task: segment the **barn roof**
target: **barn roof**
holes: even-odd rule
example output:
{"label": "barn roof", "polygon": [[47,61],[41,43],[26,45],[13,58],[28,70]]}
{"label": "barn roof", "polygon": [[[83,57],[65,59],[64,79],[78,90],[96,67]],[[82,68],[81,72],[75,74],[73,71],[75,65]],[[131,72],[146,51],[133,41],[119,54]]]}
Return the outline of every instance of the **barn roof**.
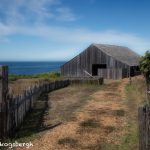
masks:
{"label": "barn roof", "polygon": [[120,46],[111,45],[103,44],[91,44],[93,45],[106,54],[114,58],[119,61],[124,63],[130,66],[138,66],[139,64],[140,55],[137,54],[130,49],[126,47]]}

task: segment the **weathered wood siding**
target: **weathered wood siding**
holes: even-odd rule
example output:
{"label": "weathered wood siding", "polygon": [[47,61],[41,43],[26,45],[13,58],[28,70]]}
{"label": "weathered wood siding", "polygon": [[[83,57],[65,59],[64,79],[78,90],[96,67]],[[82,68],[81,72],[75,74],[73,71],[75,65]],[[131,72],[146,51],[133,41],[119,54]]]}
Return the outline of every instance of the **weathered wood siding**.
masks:
{"label": "weathered wood siding", "polygon": [[122,77],[122,68],[114,69],[116,68],[110,68],[106,69],[98,69],[98,76],[107,78],[108,79],[121,79]]}
{"label": "weathered wood siding", "polygon": [[103,52],[98,49],[98,48],[93,45],[91,45],[84,51],[78,55],[68,62],[64,64],[61,68],[61,71],[62,75],[70,77],[81,77],[88,76],[84,73],[84,69],[85,70],[91,74],[92,74],[92,64],[106,64],[107,66],[108,71],[103,70],[99,71],[99,76],[106,78],[115,79],[119,79],[125,77],[127,77],[127,72],[124,71],[124,69],[127,70],[129,69],[129,66],[107,55]]}

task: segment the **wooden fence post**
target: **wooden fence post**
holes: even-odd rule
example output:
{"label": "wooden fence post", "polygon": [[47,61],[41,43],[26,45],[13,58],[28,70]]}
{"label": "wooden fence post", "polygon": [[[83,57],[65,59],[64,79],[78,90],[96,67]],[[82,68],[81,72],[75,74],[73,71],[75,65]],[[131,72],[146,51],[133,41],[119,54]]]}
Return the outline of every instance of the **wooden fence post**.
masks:
{"label": "wooden fence post", "polygon": [[140,107],[138,111],[139,121],[139,150],[150,150],[150,107],[147,105],[143,107]]}
{"label": "wooden fence post", "polygon": [[150,106],[150,79],[146,79],[147,81],[146,80],[147,84],[147,97],[148,103]]}
{"label": "wooden fence post", "polygon": [[0,66],[0,138],[2,138],[6,135],[7,129],[7,111],[6,111],[8,106],[7,105],[8,86],[8,67],[6,66]]}

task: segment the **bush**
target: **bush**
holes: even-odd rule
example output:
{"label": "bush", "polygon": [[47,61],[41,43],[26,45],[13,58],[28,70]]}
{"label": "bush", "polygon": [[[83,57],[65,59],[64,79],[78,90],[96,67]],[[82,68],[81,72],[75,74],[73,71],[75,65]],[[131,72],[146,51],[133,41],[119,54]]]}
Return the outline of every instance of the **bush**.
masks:
{"label": "bush", "polygon": [[150,81],[150,51],[147,51],[143,57],[141,58],[140,63],[140,69],[148,81],[149,79]]}

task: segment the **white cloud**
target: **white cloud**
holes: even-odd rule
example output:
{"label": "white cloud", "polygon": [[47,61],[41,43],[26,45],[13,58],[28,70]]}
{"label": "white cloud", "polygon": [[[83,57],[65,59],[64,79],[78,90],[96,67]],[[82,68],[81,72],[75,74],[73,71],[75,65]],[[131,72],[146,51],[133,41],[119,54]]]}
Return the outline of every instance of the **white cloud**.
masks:
{"label": "white cloud", "polygon": [[64,7],[59,7],[61,8],[57,8],[56,11],[56,12],[60,14],[57,19],[63,20],[66,21],[66,20],[71,21],[75,21],[77,18],[72,12],[70,8]]}
{"label": "white cloud", "polygon": [[1,23],[12,24],[27,24],[31,23],[32,24],[43,23],[50,20],[55,20],[72,21],[76,20],[76,16],[73,13],[71,9],[63,4],[62,4],[60,0],[1,0],[0,5],[0,17],[1,15],[0,21]]}
{"label": "white cloud", "polygon": [[[51,20],[68,21],[74,21],[79,18],[74,14],[70,8],[61,3],[61,0],[1,0],[0,5],[0,42],[8,42],[9,36],[14,35],[25,35],[30,36],[41,37],[53,41],[60,43],[64,43],[67,45],[72,45],[72,49],[77,49],[81,43],[86,46],[92,43],[100,43],[113,44],[127,46],[142,55],[146,50],[150,48],[150,43],[148,39],[142,38],[132,33],[126,33],[112,30],[98,31],[94,31],[82,28],[70,28],[58,26],[46,25],[46,22]],[[89,1],[93,2],[95,1],[91,0]]]}
{"label": "white cloud", "polygon": [[143,54],[146,50],[150,48],[150,43],[148,39],[141,38],[138,36],[131,33],[125,33],[111,30],[103,31],[93,31],[82,29],[60,27],[46,26],[33,26],[35,27],[27,26],[19,26],[7,25],[0,24],[0,37],[9,38],[10,35],[24,35],[31,36],[40,37],[53,41],[60,43],[72,44],[74,48],[74,45],[80,45],[81,43],[87,45],[93,43],[97,43],[114,44],[119,45],[126,46],[134,50],[140,54]]}

